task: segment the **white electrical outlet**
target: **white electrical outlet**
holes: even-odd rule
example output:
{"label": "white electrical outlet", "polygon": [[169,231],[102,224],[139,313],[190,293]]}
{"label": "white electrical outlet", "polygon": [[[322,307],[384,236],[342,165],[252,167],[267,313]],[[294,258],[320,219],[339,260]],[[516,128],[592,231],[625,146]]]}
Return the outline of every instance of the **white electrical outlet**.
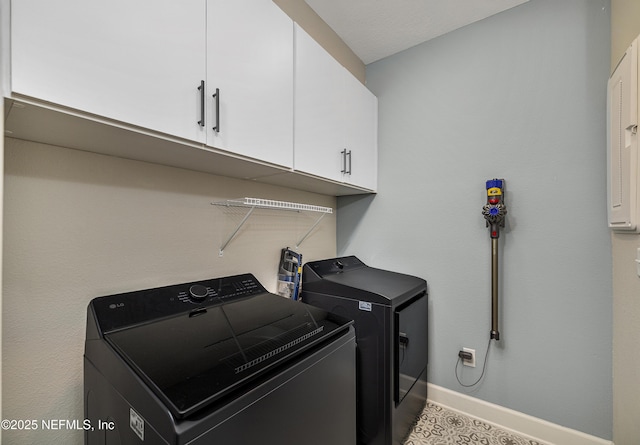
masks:
{"label": "white electrical outlet", "polygon": [[475,349],[466,348],[462,348],[463,353],[464,352],[469,352],[472,356],[470,360],[463,359],[462,361],[463,365],[471,367],[475,367],[476,366],[476,362]]}

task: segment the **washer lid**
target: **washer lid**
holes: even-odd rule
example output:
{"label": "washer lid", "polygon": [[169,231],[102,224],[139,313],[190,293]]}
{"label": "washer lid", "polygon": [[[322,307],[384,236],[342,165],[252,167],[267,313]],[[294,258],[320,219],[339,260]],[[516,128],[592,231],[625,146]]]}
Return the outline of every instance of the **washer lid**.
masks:
{"label": "washer lid", "polygon": [[352,322],[315,307],[268,293],[259,293],[208,306],[200,306],[195,309],[104,333],[104,338],[178,418],[185,417],[231,393],[284,361],[290,360],[325,339],[343,332]]}

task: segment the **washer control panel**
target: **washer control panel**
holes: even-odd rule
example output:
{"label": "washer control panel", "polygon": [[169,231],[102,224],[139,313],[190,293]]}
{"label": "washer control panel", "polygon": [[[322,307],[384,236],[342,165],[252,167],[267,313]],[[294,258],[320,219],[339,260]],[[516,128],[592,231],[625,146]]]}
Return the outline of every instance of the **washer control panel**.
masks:
{"label": "washer control panel", "polygon": [[131,326],[164,317],[197,311],[201,312],[208,307],[213,306],[267,292],[252,274],[244,274],[234,276],[180,284],[95,298],[90,304],[93,308],[102,333]]}

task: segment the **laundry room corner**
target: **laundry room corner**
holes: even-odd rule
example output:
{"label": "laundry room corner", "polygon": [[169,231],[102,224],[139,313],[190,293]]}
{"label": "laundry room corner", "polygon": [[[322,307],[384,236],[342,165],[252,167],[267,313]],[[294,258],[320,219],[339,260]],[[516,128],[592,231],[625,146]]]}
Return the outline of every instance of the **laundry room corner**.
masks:
{"label": "laundry room corner", "polygon": [[[603,210],[606,204],[606,87],[610,55],[610,10],[608,1],[581,1],[553,2],[534,0],[368,65],[367,84],[379,99],[379,191],[367,206],[350,198],[338,199],[338,255],[356,253],[365,264],[424,277],[429,286],[429,383],[608,440],[612,438],[612,301],[611,238]],[[491,241],[481,210],[486,201],[485,182],[493,178],[505,178],[506,226],[500,234],[500,339],[490,345],[485,373],[482,366],[491,330]],[[464,348],[476,349],[476,368],[461,366],[455,374],[458,352]],[[479,383],[471,388],[462,387],[479,379]]]}

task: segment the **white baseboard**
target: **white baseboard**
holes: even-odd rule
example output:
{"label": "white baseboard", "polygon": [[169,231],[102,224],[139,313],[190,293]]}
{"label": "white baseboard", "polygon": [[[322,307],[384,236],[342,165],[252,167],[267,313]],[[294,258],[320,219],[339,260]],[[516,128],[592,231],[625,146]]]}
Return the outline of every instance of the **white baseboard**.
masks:
{"label": "white baseboard", "polygon": [[495,425],[501,428],[535,440],[556,445],[615,445],[610,441],[606,440],[575,430],[568,428],[516,411],[453,391],[433,384],[428,383],[428,400],[445,407]]}

